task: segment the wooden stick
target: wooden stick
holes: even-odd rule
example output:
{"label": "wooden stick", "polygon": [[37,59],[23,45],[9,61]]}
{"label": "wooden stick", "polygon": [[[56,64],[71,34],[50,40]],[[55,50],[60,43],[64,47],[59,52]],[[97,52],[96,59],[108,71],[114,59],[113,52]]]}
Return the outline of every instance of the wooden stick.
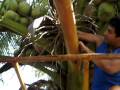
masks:
{"label": "wooden stick", "polygon": [[25,63],[40,62],[55,61],[76,61],[81,60],[85,61],[96,60],[104,59],[105,60],[110,59],[108,60],[116,59],[120,59],[120,54],[101,54],[91,53],[89,54],[75,54],[61,55],[46,55],[36,56],[22,57],[2,57],[0,58],[0,62],[6,62],[13,63],[11,62]]}
{"label": "wooden stick", "polygon": [[14,65],[15,70],[17,75],[22,88],[22,90],[27,90],[24,82],[19,69],[19,65],[20,64],[16,63]]}
{"label": "wooden stick", "polygon": [[89,90],[89,61],[85,60],[87,61],[82,62],[84,63],[84,67],[83,78],[84,76],[83,81],[83,90]]}

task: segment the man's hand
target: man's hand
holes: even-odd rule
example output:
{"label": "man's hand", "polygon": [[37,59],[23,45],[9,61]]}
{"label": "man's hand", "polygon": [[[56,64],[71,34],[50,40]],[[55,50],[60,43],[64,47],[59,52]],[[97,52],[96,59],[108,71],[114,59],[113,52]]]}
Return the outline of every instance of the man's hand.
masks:
{"label": "man's hand", "polygon": [[79,44],[79,50],[84,53],[95,53],[93,51],[88,48],[88,47],[84,45],[84,43],[80,41]]}

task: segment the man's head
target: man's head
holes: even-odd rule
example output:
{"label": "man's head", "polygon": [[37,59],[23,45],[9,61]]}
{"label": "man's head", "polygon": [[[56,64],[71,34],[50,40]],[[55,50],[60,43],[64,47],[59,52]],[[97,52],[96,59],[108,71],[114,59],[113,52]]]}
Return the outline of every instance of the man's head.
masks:
{"label": "man's head", "polygon": [[120,37],[120,17],[116,16],[116,17],[111,18],[108,24],[115,29],[115,32],[116,36]]}
{"label": "man's head", "polygon": [[120,17],[114,17],[109,21],[107,30],[105,34],[105,39],[108,44],[116,46],[114,45],[118,45],[118,42],[120,42]]}

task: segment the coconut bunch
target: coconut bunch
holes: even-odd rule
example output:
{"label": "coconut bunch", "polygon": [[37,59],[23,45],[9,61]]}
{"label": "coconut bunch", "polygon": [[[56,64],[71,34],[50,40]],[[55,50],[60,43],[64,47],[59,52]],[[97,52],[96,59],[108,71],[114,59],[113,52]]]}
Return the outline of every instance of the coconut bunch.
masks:
{"label": "coconut bunch", "polygon": [[85,27],[86,29],[86,23],[84,24],[83,22],[84,18],[81,19],[81,17],[85,17],[90,18],[95,21],[94,25],[95,23],[98,27],[98,31],[96,31],[100,34],[103,34],[106,29],[106,26],[108,25],[106,25],[111,18],[116,15],[119,15],[120,9],[120,0],[79,0],[79,2],[74,2],[74,4],[73,2],[75,11],[76,19],[77,27],[78,27],[82,28],[77,30],[79,30],[90,32],[89,30],[92,30],[90,26],[89,28],[88,25],[89,25],[93,22],[88,23],[87,28],[88,28],[86,31]]}
{"label": "coconut bunch", "polygon": [[107,27],[106,27],[109,20],[113,17],[120,14],[117,13],[119,13],[118,10],[118,6],[116,6],[119,0],[118,1],[116,0],[105,0],[107,1],[103,1],[98,5],[96,13],[96,17],[97,15],[96,20],[100,30],[98,33],[103,34],[105,31]]}
{"label": "coconut bunch", "polygon": [[98,18],[101,22],[105,22],[109,21],[109,19],[113,17],[114,15],[115,17],[116,12],[115,8],[113,4],[114,3],[104,2],[100,4],[98,8],[98,12],[97,16],[98,14]]}
{"label": "coconut bunch", "polygon": [[[41,3],[37,2],[35,2],[31,4],[31,1],[30,3],[25,0],[4,0],[0,5],[0,11],[1,9],[0,14],[2,17],[3,18],[7,18],[19,23],[25,25],[23,26],[28,26],[33,20],[34,19],[44,15],[47,14],[48,6],[47,8],[47,3],[46,4],[46,8],[44,5],[44,8],[42,3],[41,5],[42,1]],[[46,3],[47,1],[45,0]],[[45,6],[45,3],[44,4]]]}
{"label": "coconut bunch", "polygon": [[106,28],[107,25],[106,25],[110,19],[114,16],[119,15],[119,7],[120,7],[118,3],[119,2],[120,2],[119,0],[91,0],[87,3],[89,4],[85,7],[84,11],[86,12],[84,14],[88,16],[89,17],[93,18],[98,26],[99,28],[98,32],[99,34],[103,34],[105,32]]}
{"label": "coconut bunch", "polygon": [[[107,24],[108,22],[113,16],[118,15],[119,15],[119,11],[118,11],[119,9],[117,5],[118,5],[118,2],[120,2],[120,0],[79,0],[79,2],[75,2],[73,3],[74,5],[76,20],[77,30],[84,31],[82,32],[87,32],[97,34],[95,33],[102,34],[106,31]],[[95,46],[94,45],[90,45],[90,49],[91,47],[93,51]],[[86,45],[86,42],[85,43]]]}

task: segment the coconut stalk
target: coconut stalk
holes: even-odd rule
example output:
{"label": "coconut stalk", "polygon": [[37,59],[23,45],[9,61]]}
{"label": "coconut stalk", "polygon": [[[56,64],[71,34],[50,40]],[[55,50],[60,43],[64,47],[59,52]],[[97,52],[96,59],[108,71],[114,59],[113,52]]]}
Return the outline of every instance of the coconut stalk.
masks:
{"label": "coconut stalk", "polygon": [[[63,34],[64,38],[67,51],[67,54],[78,54],[79,52],[78,39],[76,27],[75,22],[75,18],[72,4],[71,0],[54,0],[55,6],[58,14],[59,20],[60,20],[63,32]],[[68,72],[67,77],[66,90],[80,90],[81,86],[80,88],[80,70],[79,72],[80,63],[79,65],[77,61],[77,64],[74,63],[69,61],[68,64]]]}

